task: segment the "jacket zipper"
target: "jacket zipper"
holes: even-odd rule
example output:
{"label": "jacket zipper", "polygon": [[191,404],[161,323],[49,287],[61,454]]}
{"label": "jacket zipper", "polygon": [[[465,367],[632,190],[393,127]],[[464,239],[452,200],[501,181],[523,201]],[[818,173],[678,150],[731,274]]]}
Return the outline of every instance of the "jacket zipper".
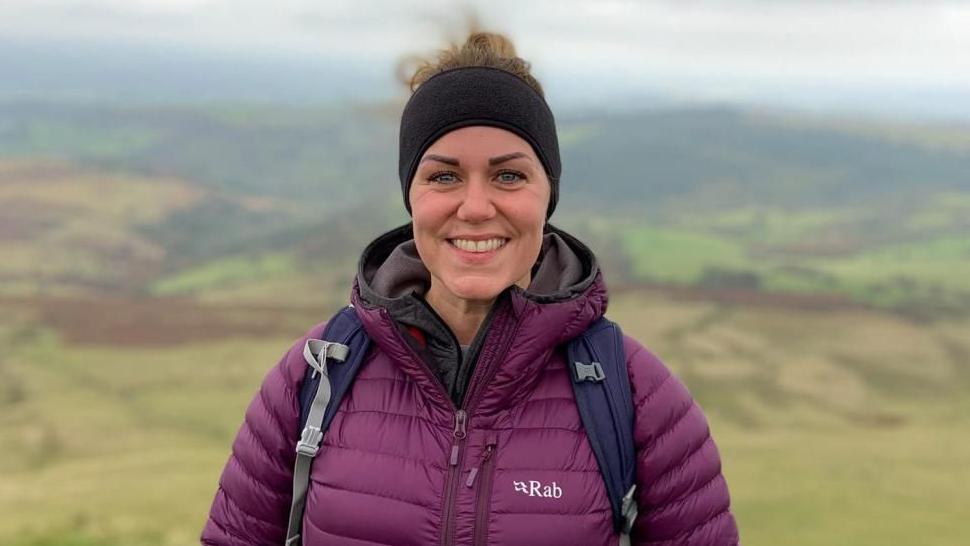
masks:
{"label": "jacket zipper", "polygon": [[[469,390],[463,402],[463,408],[474,408],[477,401],[478,396],[483,390],[486,380],[493,372],[492,368],[495,362],[508,351],[512,336],[507,332],[503,332],[503,336],[506,340],[500,350],[492,352],[488,361],[478,363],[469,384]],[[451,470],[449,474],[445,516],[448,518],[444,520],[445,530],[442,536],[441,546],[452,546],[455,526],[452,504],[457,493],[459,483],[456,474],[461,465],[451,466]],[[490,433],[488,437],[494,444],[494,433]],[[490,440],[486,439],[486,447]],[[473,469],[477,475],[478,470]],[[475,478],[471,478],[472,484]]]}
{"label": "jacket zipper", "polygon": [[481,460],[477,466],[472,468],[466,481],[465,485],[469,488],[473,487],[477,477],[481,476],[476,504],[476,513],[473,545],[487,545],[488,518],[491,500],[493,470],[494,466],[494,453],[497,443],[497,436],[494,432],[490,432],[487,437]]}
{"label": "jacket zipper", "polygon": [[[452,523],[454,508],[454,498],[457,491],[457,482],[456,475],[462,463],[463,453],[461,446],[467,434],[467,412],[464,408],[456,408],[449,394],[440,384],[432,371],[418,354],[414,351],[396,328],[391,329],[397,336],[413,360],[423,368],[449,408],[454,411],[453,441],[448,461],[448,472],[445,487],[445,502],[442,515],[442,523],[445,528],[441,542],[442,546],[450,546],[454,530]],[[385,320],[393,324],[393,320],[385,309],[381,309],[380,313]]]}
{"label": "jacket zipper", "polygon": [[449,461],[449,470],[446,482],[446,493],[444,509],[442,520],[445,526],[445,531],[442,536],[442,545],[451,545],[453,538],[454,526],[450,524],[454,516],[454,499],[456,492],[456,478],[463,459],[464,452],[460,447],[467,435],[466,425],[467,421],[467,412],[463,409],[458,409],[455,414],[455,426],[453,434],[454,438]]}
{"label": "jacket zipper", "polygon": [[[457,461],[450,468],[448,479],[446,483],[446,502],[443,517],[444,532],[442,536],[441,546],[452,546],[456,523],[454,519],[454,500],[458,492],[458,487],[460,483],[458,479],[458,472],[461,467],[463,453],[459,451],[456,456],[457,441],[453,446],[451,461]],[[481,386],[492,371],[491,369],[498,356],[503,355],[507,352],[510,341],[509,339],[500,350],[492,353],[492,358],[485,362],[479,362],[469,384],[469,391],[459,412],[466,416],[465,409],[474,407],[479,394],[482,390]]]}
{"label": "jacket zipper", "polygon": [[[454,518],[454,501],[458,491],[459,482],[457,474],[462,465],[464,453],[461,447],[467,433],[467,408],[473,407],[472,401],[477,401],[477,395],[482,389],[479,384],[485,381],[484,376],[490,372],[494,361],[507,352],[513,336],[507,333],[503,336],[506,340],[501,349],[492,353],[492,358],[487,362],[479,362],[469,383],[469,389],[461,407],[455,411],[455,427],[453,433],[454,439],[449,459],[449,470],[446,482],[446,494],[442,522],[445,528],[442,538],[441,546],[452,546],[455,525]],[[433,373],[414,350],[410,346],[395,327],[393,330],[412,358],[421,365],[430,376],[435,379]],[[450,396],[442,387],[438,386],[439,391],[450,408],[455,408]],[[388,312],[384,308],[380,312],[384,319],[393,323]]]}

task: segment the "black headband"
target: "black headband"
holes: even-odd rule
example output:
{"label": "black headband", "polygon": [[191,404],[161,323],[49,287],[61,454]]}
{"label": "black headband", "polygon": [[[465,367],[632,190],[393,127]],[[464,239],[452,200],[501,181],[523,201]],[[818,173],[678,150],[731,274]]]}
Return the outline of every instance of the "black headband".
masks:
{"label": "black headband", "polygon": [[399,156],[399,172],[406,208],[410,214],[409,189],[422,155],[436,140],[448,132],[463,127],[477,125],[493,126],[511,131],[529,142],[544,167],[551,184],[551,195],[546,218],[554,211],[558,198],[558,182],[561,172],[559,150],[554,117],[548,105],[540,94],[519,77],[504,70],[480,66],[452,69],[436,74],[419,86],[406,105],[401,118]]}

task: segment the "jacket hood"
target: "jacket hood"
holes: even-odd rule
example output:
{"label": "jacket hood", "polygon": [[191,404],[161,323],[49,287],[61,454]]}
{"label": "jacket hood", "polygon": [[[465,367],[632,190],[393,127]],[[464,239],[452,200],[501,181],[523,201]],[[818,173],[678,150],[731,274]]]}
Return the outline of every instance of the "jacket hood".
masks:
{"label": "jacket hood", "polygon": [[517,335],[530,335],[529,352],[547,350],[583,332],[587,326],[605,312],[607,301],[606,289],[595,256],[587,246],[564,231],[547,224],[539,257],[532,270],[532,280],[527,290],[513,285],[500,294],[474,341],[464,354],[451,331],[423,298],[430,285],[430,274],[418,255],[413,237],[412,225],[408,223],[378,237],[362,252],[351,298],[370,336],[378,343],[392,345],[409,336],[396,335],[403,327],[413,326],[425,333],[427,350],[433,357],[428,364],[439,377],[455,403],[459,403],[471,378],[471,373],[482,347],[491,345],[489,331],[495,330],[496,322],[515,321]]}
{"label": "jacket hood", "polygon": [[[362,295],[368,303],[385,306],[397,306],[399,300],[418,296],[423,297],[430,285],[430,274],[417,253],[412,224],[408,223],[383,234],[374,240],[363,252],[358,265],[357,281]],[[591,250],[577,239],[562,230],[547,224],[539,257],[532,270],[532,280],[527,290],[523,291],[523,297],[545,303],[566,300],[584,292],[594,281],[599,270],[595,257]]]}

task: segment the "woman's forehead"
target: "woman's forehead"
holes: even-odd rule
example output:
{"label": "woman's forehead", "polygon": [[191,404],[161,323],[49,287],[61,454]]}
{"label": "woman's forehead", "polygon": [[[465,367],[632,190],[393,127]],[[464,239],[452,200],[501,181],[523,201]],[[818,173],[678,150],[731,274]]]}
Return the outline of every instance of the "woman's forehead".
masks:
{"label": "woman's forehead", "polygon": [[441,137],[425,150],[423,158],[431,156],[441,156],[472,161],[486,161],[502,156],[516,156],[504,158],[507,160],[521,157],[528,160],[537,161],[535,153],[530,144],[515,133],[501,128],[486,126],[469,126],[450,131]]}

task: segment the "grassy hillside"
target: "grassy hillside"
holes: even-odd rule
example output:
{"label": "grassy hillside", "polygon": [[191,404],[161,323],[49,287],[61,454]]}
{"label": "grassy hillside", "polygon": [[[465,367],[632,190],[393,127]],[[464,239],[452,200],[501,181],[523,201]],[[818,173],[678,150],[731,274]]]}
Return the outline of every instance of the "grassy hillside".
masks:
{"label": "grassy hillside", "polygon": [[[650,213],[704,211],[755,205],[793,208],[844,205],[884,205],[942,192],[970,190],[966,173],[970,171],[970,127],[954,125],[922,126],[781,115],[725,109],[618,111],[614,112],[561,112],[558,118],[563,154],[564,203]],[[396,178],[397,123],[401,105],[302,107],[229,105],[125,106],[101,104],[0,102],[0,157],[52,157],[124,170],[189,178],[211,188],[234,192],[314,201],[314,206],[327,210],[385,193]]]}
{"label": "grassy hillside", "polygon": [[141,281],[166,258],[166,247],[138,232],[140,227],[161,221],[172,212],[190,207],[204,198],[204,191],[178,180],[153,178],[135,175],[99,172],[93,169],[59,162],[21,160],[0,162],[0,251],[4,258],[0,270],[3,281],[1,293],[60,293],[109,288],[128,288]]}
{"label": "grassy hillside", "polygon": [[191,179],[208,188],[236,194],[298,199],[322,212],[355,202],[365,188],[372,191],[380,181],[392,181],[397,154],[392,153],[396,130],[388,115],[371,109],[350,107],[311,107],[206,105],[126,106],[91,104],[17,102],[0,104],[0,157],[50,157],[117,170]]}
{"label": "grassy hillside", "polygon": [[970,214],[962,199],[954,198],[949,207],[960,212],[947,217],[944,206],[934,210],[942,219],[929,229],[910,227],[928,208],[911,212],[908,226],[865,233],[865,213],[853,213],[829,209],[786,214],[782,210],[732,211],[723,214],[689,219],[677,225],[623,223],[616,237],[631,261],[630,278],[655,283],[730,290],[735,289],[774,293],[839,295],[856,302],[916,314],[965,313],[970,307],[970,231],[960,226]]}
{"label": "grassy hillside", "polygon": [[970,445],[956,432],[970,425],[970,406],[965,395],[970,385],[970,323],[962,321],[923,325],[876,312],[846,309],[800,310],[790,306],[759,306],[695,304],[630,294],[612,307],[612,315],[663,359],[683,378],[709,415],[719,445],[745,544],[823,545],[840,544],[859,546],[896,544],[961,545],[970,529],[961,509],[969,499],[960,484],[970,478],[965,462],[970,455]]}
{"label": "grassy hillside", "polygon": [[[858,546],[894,544],[959,545],[970,530],[961,510],[970,500],[966,488],[970,443],[956,431],[970,427],[970,407],[964,394],[970,386],[970,323],[950,321],[925,326],[877,312],[850,309],[802,310],[791,307],[734,305],[674,300],[657,292],[636,291],[616,296],[610,315],[667,362],[684,379],[707,412],[721,450],[745,544],[797,546],[843,544]],[[117,329],[98,339],[76,336],[84,321],[62,323],[53,328],[27,313],[1,330],[6,351],[0,360],[0,443],[0,543],[13,546],[68,545],[105,546],[177,545],[192,544],[201,527],[243,410],[268,368],[274,364],[292,339],[320,317],[320,308],[292,308],[284,325],[255,335],[252,326],[269,323],[264,310],[237,308],[223,315],[194,312],[195,328],[171,331],[162,342]],[[193,338],[191,331],[214,332],[208,339]]]}
{"label": "grassy hillside", "polygon": [[902,129],[891,124],[872,124],[867,131],[849,131],[845,122],[837,119],[820,119],[799,124],[784,116],[716,109],[710,110],[623,112],[610,115],[597,112],[584,116],[565,116],[561,126],[565,133],[563,183],[579,195],[585,204],[671,217],[751,205],[797,209],[857,205],[879,208],[941,192],[970,190],[970,151],[964,145],[938,146],[939,140],[961,142],[970,136],[970,127],[923,127],[921,134],[908,125],[909,139],[898,138]]}
{"label": "grassy hillside", "polygon": [[[225,259],[232,255],[260,255],[264,248],[247,246],[246,242],[263,240],[307,222],[293,203],[272,199],[224,194],[182,179],[148,176],[52,160],[21,159],[0,161],[0,254],[4,258],[0,263],[0,295],[116,293],[143,294],[157,278],[187,269],[214,258]],[[279,273],[279,265],[271,272]]]}
{"label": "grassy hillside", "polygon": [[[552,221],[586,241],[599,257],[611,289],[610,315],[669,363],[703,404],[719,443],[745,545],[963,545],[970,531],[965,517],[970,444],[960,432],[970,427],[970,128],[877,123],[712,110],[560,115],[564,168],[561,206]],[[156,546],[194,543],[244,408],[263,375],[294,338],[346,301],[359,252],[374,235],[405,220],[395,175],[394,108],[298,108],[211,105],[145,106],[4,103],[0,105],[0,487],[0,544],[15,546]]]}
{"label": "grassy hillside", "polygon": [[[859,303],[919,314],[962,313],[970,307],[970,261],[964,241],[970,231],[970,128],[809,118],[715,109],[600,113],[563,113],[559,121],[565,163],[561,207],[553,221],[593,241],[614,282],[780,293],[837,295]],[[8,157],[0,210],[7,263],[0,268],[8,293],[96,289],[226,299],[278,292],[269,285],[315,286],[319,279],[344,279],[369,237],[405,219],[395,188],[395,107],[147,106],[130,107],[87,104],[0,103],[0,158]]]}

